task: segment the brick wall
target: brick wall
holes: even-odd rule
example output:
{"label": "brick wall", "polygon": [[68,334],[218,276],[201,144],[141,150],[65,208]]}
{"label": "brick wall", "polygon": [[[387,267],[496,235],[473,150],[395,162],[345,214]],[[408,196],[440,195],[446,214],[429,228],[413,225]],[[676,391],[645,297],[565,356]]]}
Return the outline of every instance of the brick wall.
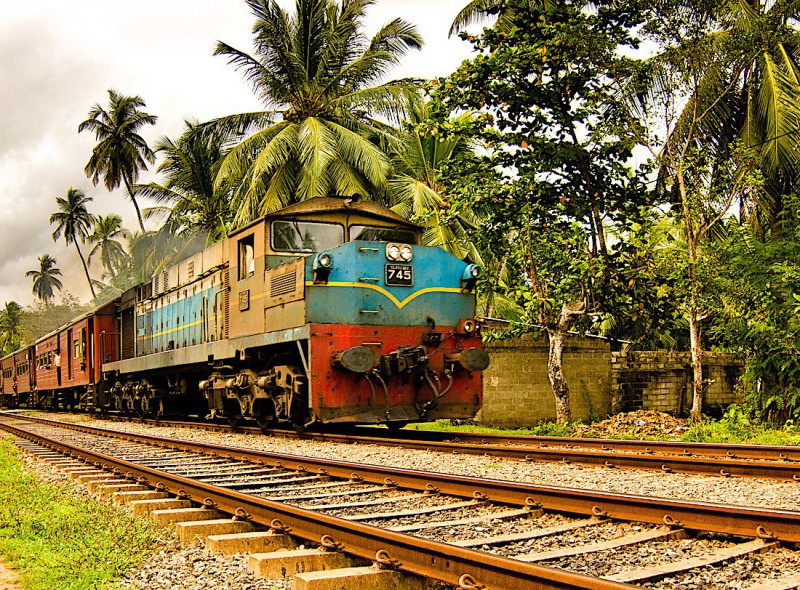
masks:
{"label": "brick wall", "polygon": [[[479,420],[484,424],[500,427],[518,427],[527,426],[555,418],[555,405],[552,390],[547,375],[548,344],[544,337],[536,339],[527,338],[492,342],[487,347],[492,362],[484,374],[484,404]],[[572,418],[584,420],[594,417],[606,417],[610,410],[610,374],[611,352],[607,341],[574,337],[567,340],[564,352],[564,373],[570,388]]]}
{"label": "brick wall", "polygon": [[[611,352],[611,409],[613,413],[644,409],[668,412],[677,415],[685,415],[691,405],[691,387],[692,373],[689,352],[643,351]],[[704,399],[704,412],[713,412],[730,404],[742,401],[735,391],[735,385],[742,371],[741,362],[726,354],[703,353],[704,378],[707,383]]]}
{"label": "brick wall", "polygon": [[[691,370],[689,352],[646,351],[612,352],[609,343],[603,340],[572,337],[567,340],[564,353],[564,373],[570,388],[570,399],[573,419],[605,418],[608,414],[642,409],[662,411],[684,416],[691,405]],[[492,362],[484,374],[484,404],[478,420],[485,425],[510,428],[528,426],[555,418],[555,403],[547,372],[548,347],[546,337],[507,340],[489,343],[487,347]],[[732,403],[741,403],[735,392],[736,382],[742,371],[742,364],[728,355],[705,353],[703,358],[704,376],[708,383],[705,398],[704,412],[712,413]]]}

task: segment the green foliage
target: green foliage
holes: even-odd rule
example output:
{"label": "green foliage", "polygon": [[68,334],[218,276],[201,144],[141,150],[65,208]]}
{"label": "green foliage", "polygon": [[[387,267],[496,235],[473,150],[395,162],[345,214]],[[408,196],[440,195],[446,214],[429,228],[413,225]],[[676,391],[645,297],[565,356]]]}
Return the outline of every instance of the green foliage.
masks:
{"label": "green foliage", "polygon": [[681,437],[681,441],[693,442],[728,443],[778,445],[800,445],[800,430],[791,422],[785,423],[783,427],[773,428],[750,419],[750,413],[740,406],[732,405],[728,409],[722,419],[718,421],[704,421],[693,424],[688,429]]}
{"label": "green foliage", "polygon": [[4,356],[19,349],[23,341],[23,314],[21,306],[12,300],[11,302],[6,302],[4,307],[0,312],[0,356]]}
{"label": "green foliage", "polygon": [[89,309],[90,305],[83,305],[73,296],[68,293],[62,293],[60,302],[38,302],[32,306],[24,308],[21,315],[23,340],[27,343],[32,343],[43,336],[62,326]]}
{"label": "green foliage", "polygon": [[574,423],[565,423],[545,422],[531,427],[516,429],[505,429],[473,424],[455,424],[451,421],[445,420],[411,425],[410,429],[446,432],[457,432],[483,434],[516,435],[543,436],[557,436],[566,437],[575,436]]}
{"label": "green foliage", "polygon": [[93,232],[88,238],[89,242],[95,244],[89,253],[89,264],[95,256],[99,256],[103,267],[111,276],[119,269],[123,267],[128,256],[118,239],[130,239],[130,233],[122,227],[122,220],[120,216],[115,214],[111,214],[105,217],[101,216],[97,218]]}
{"label": "green foliage", "polygon": [[159,545],[160,532],[148,520],[135,518],[123,510],[74,493],[67,484],[43,484],[23,469],[13,445],[7,440],[0,440],[0,551],[11,565],[22,573],[26,588],[31,590],[111,588],[115,577],[139,562]]}
{"label": "green foliage", "polygon": [[741,383],[742,390],[748,397],[749,407],[754,416],[774,422],[800,419],[800,318],[800,242],[793,237],[797,222],[797,202],[789,199],[785,226],[787,239],[776,239],[766,242],[757,241],[750,228],[731,223],[726,238],[718,247],[719,271],[722,276],[718,283],[721,304],[709,332],[718,343],[740,353],[745,363],[745,374]]}

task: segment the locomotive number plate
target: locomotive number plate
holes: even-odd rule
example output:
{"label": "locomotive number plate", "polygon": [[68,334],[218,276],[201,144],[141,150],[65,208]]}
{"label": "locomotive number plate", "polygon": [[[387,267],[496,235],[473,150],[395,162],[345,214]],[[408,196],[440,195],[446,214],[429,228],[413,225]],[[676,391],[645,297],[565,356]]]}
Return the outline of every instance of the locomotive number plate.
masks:
{"label": "locomotive number plate", "polygon": [[385,284],[392,286],[413,286],[413,267],[408,265],[396,264],[385,264]]}

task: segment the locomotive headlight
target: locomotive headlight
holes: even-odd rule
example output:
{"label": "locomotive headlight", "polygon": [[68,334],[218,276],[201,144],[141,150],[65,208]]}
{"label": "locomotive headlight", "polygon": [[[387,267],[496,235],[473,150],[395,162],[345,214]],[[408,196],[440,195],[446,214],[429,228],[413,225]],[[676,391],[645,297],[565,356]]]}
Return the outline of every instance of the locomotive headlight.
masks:
{"label": "locomotive headlight", "polygon": [[333,259],[331,255],[327,253],[321,253],[318,258],[317,261],[320,267],[329,268],[333,265]]}
{"label": "locomotive headlight", "polygon": [[470,290],[474,288],[477,281],[482,275],[482,268],[478,265],[469,263],[462,273],[461,278],[461,283],[463,288]]}
{"label": "locomotive headlight", "polygon": [[399,261],[401,254],[401,249],[399,244],[393,243],[389,243],[386,247],[386,256],[388,260],[393,261]]}
{"label": "locomotive headlight", "polygon": [[312,267],[314,284],[326,284],[333,266],[333,255],[326,252],[321,252],[316,255],[313,261]]}
{"label": "locomotive headlight", "polygon": [[412,258],[413,254],[412,247],[409,245],[404,245],[400,247],[400,258],[406,262],[410,262]]}

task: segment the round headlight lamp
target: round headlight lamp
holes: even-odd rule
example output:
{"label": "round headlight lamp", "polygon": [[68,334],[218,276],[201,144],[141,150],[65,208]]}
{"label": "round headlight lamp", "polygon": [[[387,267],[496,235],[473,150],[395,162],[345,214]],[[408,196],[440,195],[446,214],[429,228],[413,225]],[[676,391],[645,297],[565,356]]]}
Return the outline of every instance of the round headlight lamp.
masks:
{"label": "round headlight lamp", "polygon": [[386,251],[387,258],[392,261],[396,261],[400,260],[400,253],[401,253],[399,245],[395,244],[388,244]]}
{"label": "round headlight lamp", "polygon": [[412,260],[413,252],[411,246],[407,245],[403,245],[400,249],[400,257],[403,261],[408,262]]}
{"label": "round headlight lamp", "polygon": [[327,253],[322,253],[318,259],[319,265],[325,268],[331,268],[333,260],[331,255]]}

